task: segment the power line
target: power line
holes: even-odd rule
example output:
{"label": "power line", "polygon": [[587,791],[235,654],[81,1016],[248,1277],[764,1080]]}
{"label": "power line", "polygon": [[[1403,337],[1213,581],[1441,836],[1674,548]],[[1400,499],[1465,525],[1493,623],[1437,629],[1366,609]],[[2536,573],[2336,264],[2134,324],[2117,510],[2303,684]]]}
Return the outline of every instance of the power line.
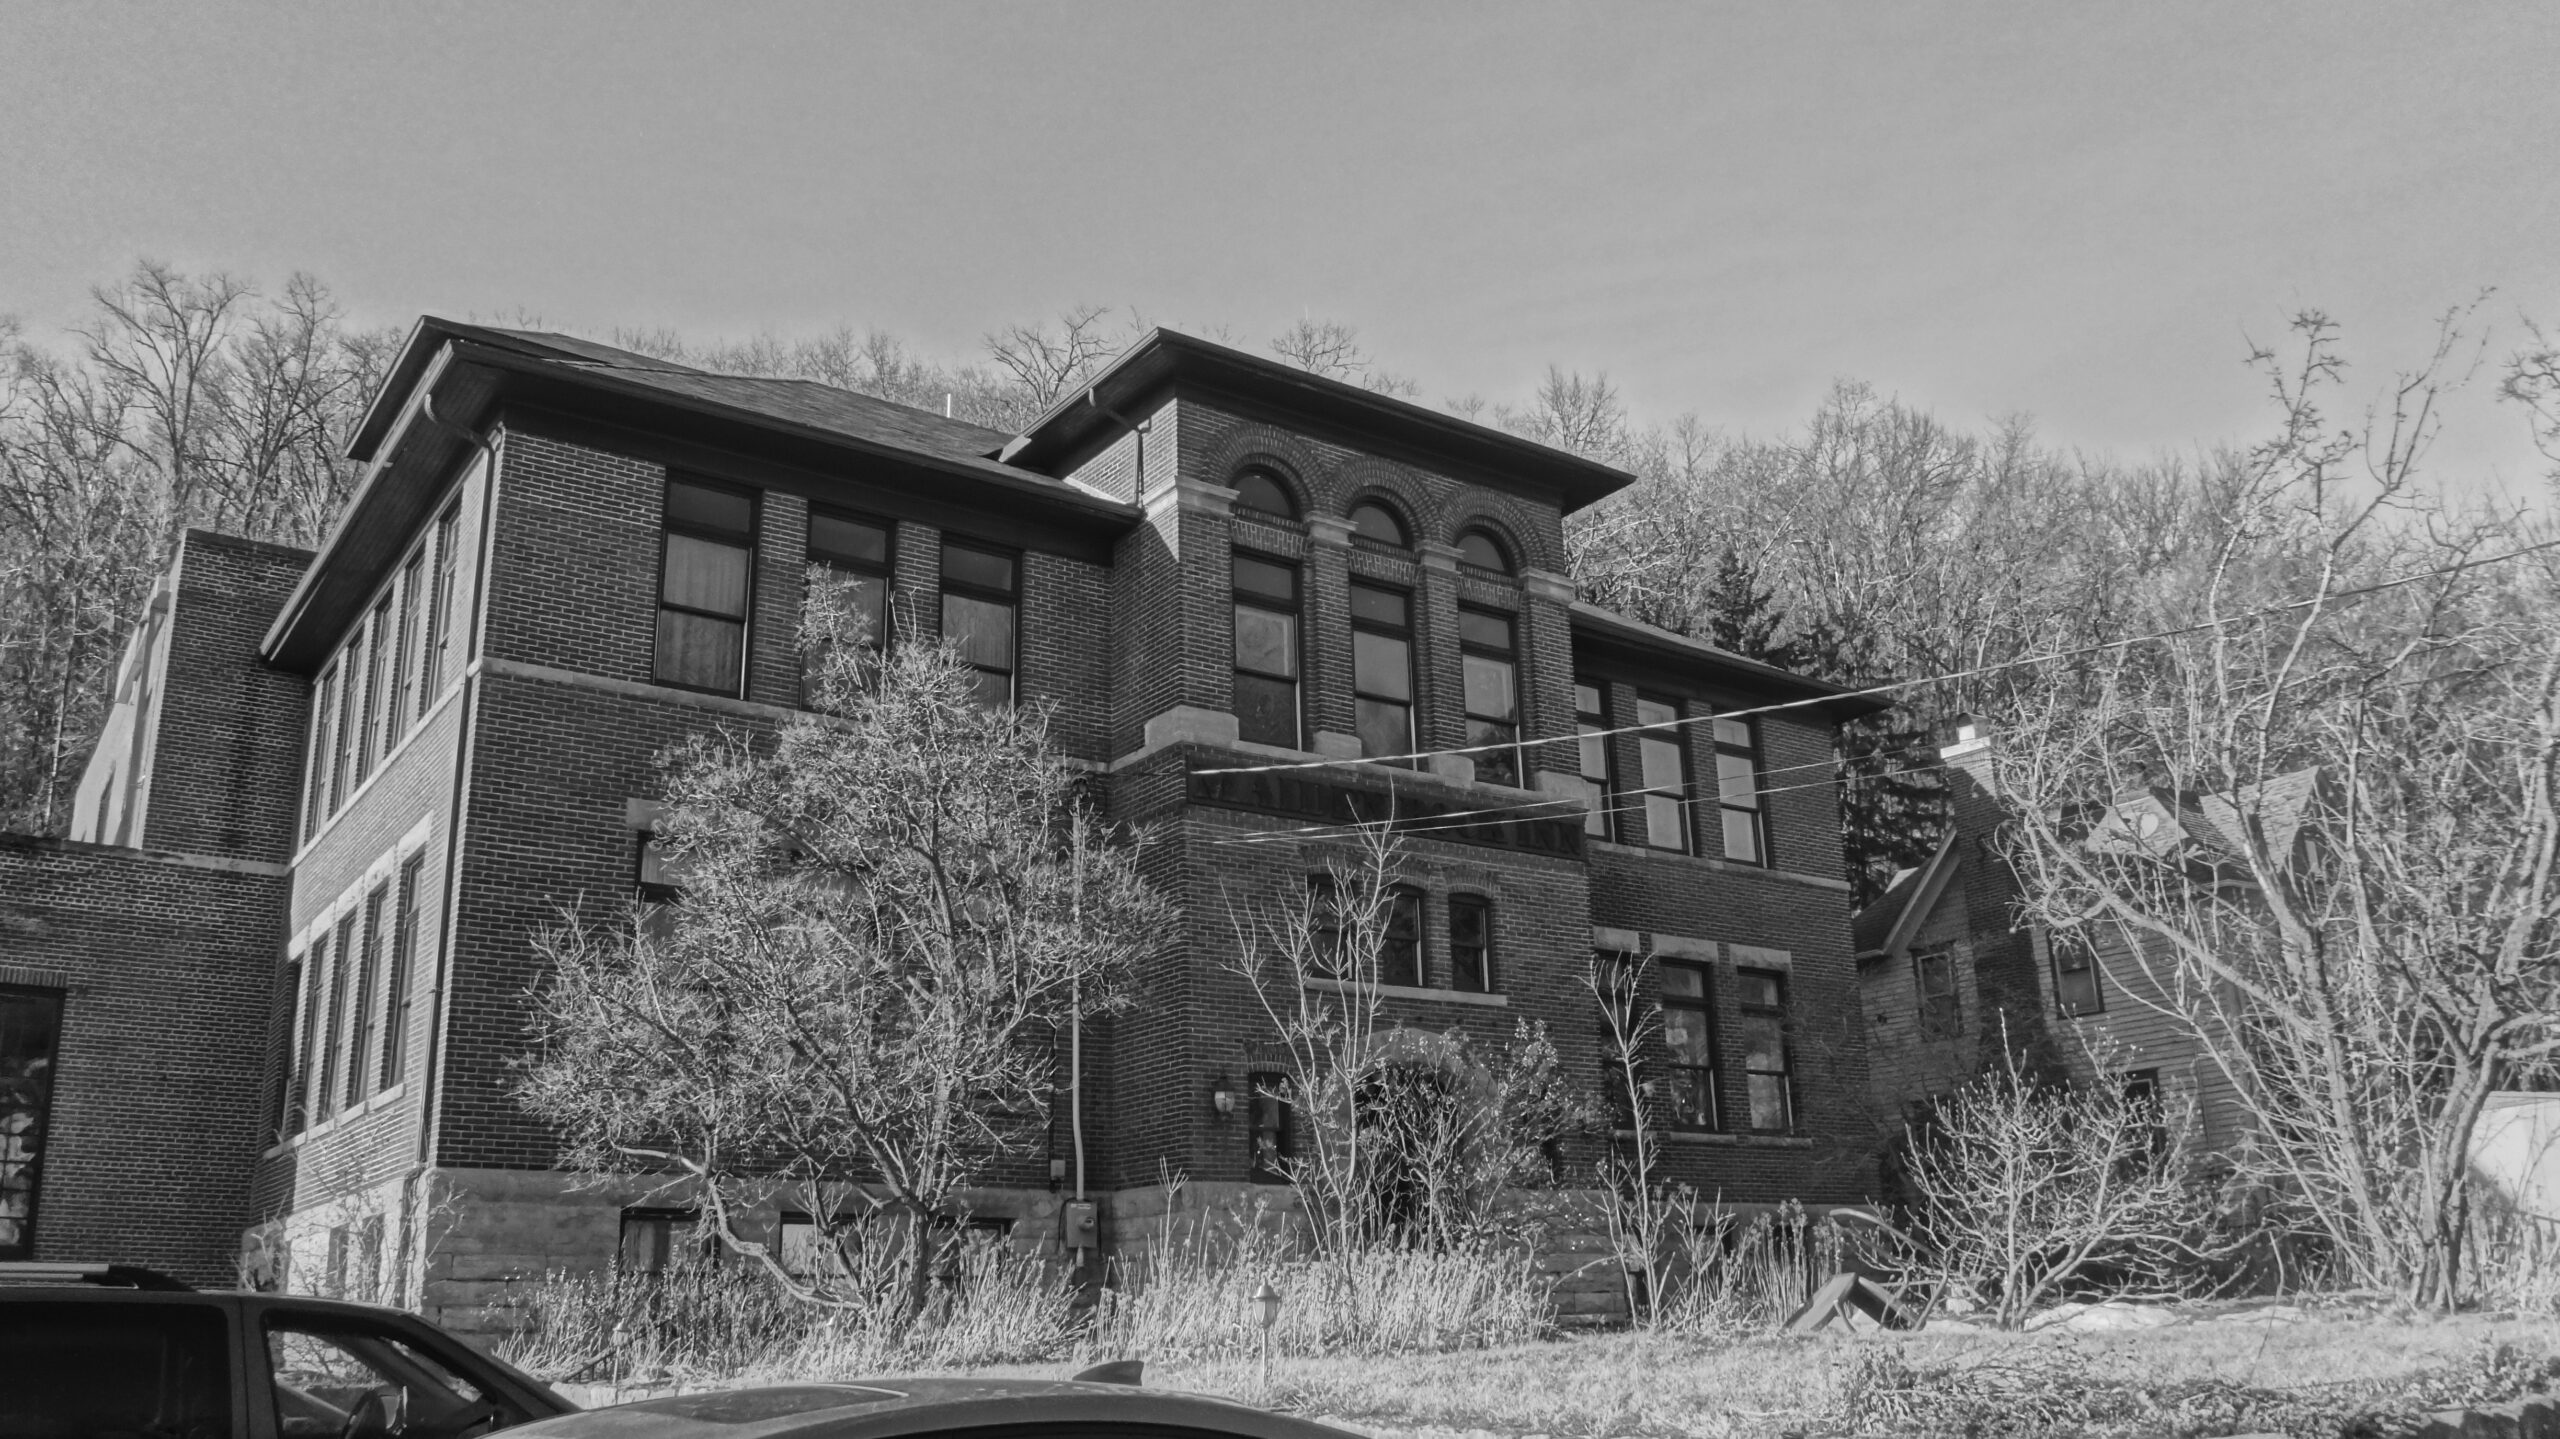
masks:
{"label": "power line", "polygon": [[1199,769],[1190,772],[1199,775],[1266,773],[1337,767],[1349,764],[1402,763],[1445,756],[1461,756],[1536,746],[1573,744],[1585,739],[1640,733],[1663,733],[1718,720],[1735,720],[1870,697],[2082,657],[2226,627],[2332,601],[2359,598],[2436,577],[2456,574],[2560,547],[2558,538],[2482,559],[2463,562],[2355,588],[2332,591],[2228,617],[1912,679],[1891,681],[1804,699],[1674,718],[1666,721],[1593,730],[1548,738],[1415,751],[1404,755],[1330,758]]}

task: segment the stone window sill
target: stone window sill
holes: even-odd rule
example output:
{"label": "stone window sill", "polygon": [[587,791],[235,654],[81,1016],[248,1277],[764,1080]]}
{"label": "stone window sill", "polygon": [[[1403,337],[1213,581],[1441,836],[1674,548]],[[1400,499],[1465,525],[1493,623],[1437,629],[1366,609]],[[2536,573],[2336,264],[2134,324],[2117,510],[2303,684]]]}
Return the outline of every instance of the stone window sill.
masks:
{"label": "stone window sill", "polygon": [[1586,842],[1593,852],[1660,861],[1705,869],[1714,872],[1766,878],[1780,882],[1847,893],[1851,889],[1847,881],[1706,857],[1677,851],[1631,845],[1590,837]]}
{"label": "stone window sill", "polygon": [[1508,995],[1439,988],[1383,984],[1361,987],[1343,981],[1311,978],[1305,981],[1306,989],[1340,993],[1349,993],[1361,988],[1382,997],[1493,1007],[1509,1007]]}
{"label": "stone window sill", "polygon": [[[1661,1130],[1654,1133],[1656,1139],[1670,1143],[1722,1147],[1809,1149],[1815,1144],[1813,1138],[1804,1135],[1681,1130]],[[1617,1128],[1613,1133],[1617,1138],[1633,1138],[1635,1131]]]}

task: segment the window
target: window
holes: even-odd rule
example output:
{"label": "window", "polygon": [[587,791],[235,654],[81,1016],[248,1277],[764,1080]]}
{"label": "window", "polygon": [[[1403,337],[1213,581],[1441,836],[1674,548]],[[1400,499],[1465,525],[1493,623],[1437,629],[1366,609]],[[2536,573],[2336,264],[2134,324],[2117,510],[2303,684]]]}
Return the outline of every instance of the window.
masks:
{"label": "window", "polygon": [[698,1211],[690,1208],[637,1207],[621,1210],[617,1265],[626,1274],[660,1274],[690,1248],[702,1258],[715,1256],[714,1242],[700,1222]]}
{"label": "window", "polygon": [[358,916],[352,909],[337,925],[324,1000],[324,1027],[320,1048],[320,1070],[314,1098],[314,1120],[326,1121],[336,1111],[342,1042],[348,1019],[346,999],[355,958],[354,949]]}
{"label": "window", "polygon": [[1741,969],[1736,974],[1751,1129],[1758,1131],[1785,1131],[1792,1127],[1791,1089],[1785,1028],[1785,978],[1775,971]]}
{"label": "window", "polygon": [[232,1439],[232,1352],[226,1311],[218,1298],[181,1299],[177,1302],[140,1304],[29,1300],[0,1305],[0,1434],[182,1436],[186,1439]]}
{"label": "window", "polygon": [[322,820],[333,812],[328,802],[333,754],[334,714],[339,667],[333,664],[324,669],[316,687],[306,794],[304,825],[306,839],[316,835]]}
{"label": "window", "polygon": [[299,1129],[299,1098],[303,1075],[299,1060],[301,1008],[305,956],[289,956],[281,972],[275,1003],[276,1067],[277,1085],[270,1108],[278,1143]]}
{"label": "window", "polygon": [[376,1082],[377,1088],[388,1090],[404,1078],[405,1044],[410,1017],[410,995],[416,944],[424,854],[411,856],[401,867],[398,882],[398,904],[392,928],[380,1061]]}
{"label": "window", "polygon": [[1472,754],[1478,778],[1489,783],[1519,787],[1524,769],[1518,745],[1518,690],[1515,621],[1508,613],[1461,606],[1459,616],[1468,747],[1501,746]]}
{"label": "window", "polygon": [[364,662],[364,706],[357,743],[356,783],[361,784],[370,773],[376,758],[388,752],[389,745],[382,721],[387,704],[386,692],[393,687],[396,656],[392,648],[395,613],[392,596],[385,595],[372,612],[363,643]]}
{"label": "window", "polygon": [[1579,775],[1588,810],[1583,824],[1588,835],[1605,839],[1613,834],[1613,787],[1611,779],[1610,746],[1605,684],[1584,679],[1574,685],[1579,756]]}
{"label": "window", "polygon": [[1349,516],[1355,537],[1383,546],[1399,549],[1409,548],[1408,534],[1403,522],[1396,513],[1381,503],[1372,501],[1359,504],[1352,509]]}
{"label": "window", "polygon": [[405,563],[398,585],[399,615],[393,658],[394,681],[386,718],[384,746],[386,752],[407,729],[413,717],[422,714],[427,707],[424,694],[416,693],[418,649],[421,634],[422,586],[425,579],[426,551],[422,548]]}
{"label": "window", "polygon": [[431,706],[442,685],[459,671],[453,652],[453,635],[457,628],[452,611],[458,603],[458,532],[459,504],[449,508],[437,523],[434,539],[434,583],[428,609],[429,630],[423,641],[419,706],[422,710]]}
{"label": "window", "polygon": [[2093,945],[2081,934],[2065,934],[2052,939],[2050,943],[2054,968],[2057,1007],[2063,1014],[2075,1016],[2102,1012],[2104,1008],[2102,989]]}
{"label": "window", "polygon": [[1236,551],[1231,560],[1234,613],[1234,704],[1241,740],[1292,749],[1302,749],[1299,674],[1298,570],[1292,564]]}
{"label": "window", "polygon": [[374,1076],[375,996],[384,939],[384,922],[389,896],[387,887],[376,887],[366,899],[363,911],[362,945],[356,965],[348,1007],[349,1030],[343,1102],[349,1109],[364,1100]]}
{"label": "window", "polygon": [[303,962],[299,1016],[293,1044],[292,1076],[288,1088],[287,1135],[300,1134],[311,1120],[313,1076],[319,1041],[329,947],[329,935],[325,930],[312,941]]}
{"label": "window", "polygon": [[1675,1127],[1712,1131],[1720,1126],[1709,979],[1705,966],[1667,961],[1660,965],[1664,1046],[1668,1055],[1668,1118]]}
{"label": "window", "polygon": [[1243,471],[1233,481],[1237,493],[1232,505],[1235,509],[1286,520],[1297,519],[1297,508],[1286,486],[1272,472],[1254,467]]}
{"label": "window", "polygon": [[1490,993],[1497,987],[1492,940],[1492,913],[1490,901],[1480,895],[1452,895],[1448,902],[1451,987],[1462,991]]}
{"label": "window", "polygon": [[1948,946],[1913,952],[1913,965],[1918,994],[1919,1029],[1923,1039],[1945,1039],[1957,1037],[1961,1028],[1961,1011],[1956,982],[1954,956]]}
{"label": "window", "polygon": [[361,777],[353,775],[357,737],[360,731],[356,721],[362,699],[364,679],[360,666],[361,653],[358,644],[351,642],[343,648],[339,668],[341,677],[329,799],[329,813],[335,814]]}
{"label": "window", "polygon": [[945,537],[942,552],[942,635],[956,646],[977,675],[978,699],[993,708],[1014,704],[1017,660],[1016,625],[1018,567],[1015,555]]}
{"label": "window", "polygon": [[1459,535],[1457,544],[1462,564],[1503,575],[1511,575],[1513,567],[1505,547],[1488,533],[1479,529],[1471,529]]}
{"label": "window", "polygon": [[0,1261],[32,1259],[42,1165],[49,1130],[51,1097],[58,1063],[62,997],[58,991],[0,986]]}
{"label": "window", "polygon": [[1683,852],[1689,850],[1686,807],[1687,771],[1683,733],[1678,729],[1679,707],[1676,701],[1640,697],[1637,704],[1637,722],[1645,726],[1666,726],[1664,730],[1640,733],[1638,742],[1645,842],[1653,848]]}
{"label": "window", "polygon": [[679,867],[665,852],[661,841],[653,834],[643,833],[639,840],[636,876],[636,886],[643,909],[641,917],[643,932],[661,941],[670,938],[674,931],[674,917],[669,909],[682,895]]}
{"label": "window", "polygon": [[1330,873],[1310,875],[1308,882],[1309,939],[1313,950],[1310,967],[1319,976],[1338,979],[1346,977],[1349,967],[1345,962],[1339,885]]}
{"label": "window", "polygon": [[666,485],[661,584],[654,677],[662,684],[733,697],[742,691],[752,582],[756,502],[751,495],[672,480]]}
{"label": "window", "polygon": [[1289,1183],[1292,1107],[1288,1098],[1287,1075],[1275,1072],[1256,1072],[1249,1076],[1250,1134],[1251,1150],[1249,1177],[1255,1183]]}
{"label": "window", "polygon": [[1354,581],[1350,587],[1354,660],[1355,725],[1363,757],[1403,762],[1414,751],[1412,650],[1409,597],[1406,593]]}
{"label": "window", "polygon": [[404,1439],[453,1439],[527,1422],[531,1417],[466,1377],[468,1366],[452,1354],[432,1352],[411,1335],[373,1320],[337,1316],[269,1315],[265,1325],[265,1343],[279,1430],[286,1436],[391,1432],[384,1420],[393,1404],[405,1414]]}
{"label": "window", "polygon": [[885,650],[888,638],[888,600],[894,572],[894,530],[889,524],[812,508],[809,518],[808,561],[825,569],[847,585],[853,605],[864,621],[868,645],[875,651]]}
{"label": "window", "polygon": [[1753,722],[1746,720],[1718,718],[1712,720],[1725,858],[1749,864],[1766,864],[1767,858],[1759,791]]}
{"label": "window", "polygon": [[2120,1076],[2121,1092],[2134,1121],[2140,1126],[2143,1152],[2146,1157],[2157,1159],[2166,1153],[2170,1140],[2167,1111],[2157,1067],[2124,1072]]}
{"label": "window", "polygon": [[1398,888],[1388,894],[1384,927],[1378,959],[1377,980],[1379,984],[1419,987],[1423,984],[1422,917],[1422,894],[1417,890]]}

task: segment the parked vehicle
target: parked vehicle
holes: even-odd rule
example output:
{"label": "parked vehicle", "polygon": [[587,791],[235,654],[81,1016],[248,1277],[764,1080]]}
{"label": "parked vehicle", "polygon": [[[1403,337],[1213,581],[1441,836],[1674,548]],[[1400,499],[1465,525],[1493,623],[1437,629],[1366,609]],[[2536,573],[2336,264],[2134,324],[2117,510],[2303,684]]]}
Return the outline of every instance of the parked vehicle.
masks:
{"label": "parked vehicle", "polygon": [[1127,1382],[912,1378],[793,1385],[660,1398],[542,1420],[515,1433],[510,1439],[743,1439],[899,1439],[929,1434],[944,1439],[1356,1439],[1346,1431],[1208,1396],[1145,1390],[1136,1386],[1133,1366],[1105,1366],[1131,1375]]}
{"label": "parked vehicle", "polygon": [[202,1291],[150,1271],[126,1266],[0,1263],[0,1437],[175,1439],[470,1439],[576,1409],[546,1386],[412,1314],[375,1305],[249,1292]]}

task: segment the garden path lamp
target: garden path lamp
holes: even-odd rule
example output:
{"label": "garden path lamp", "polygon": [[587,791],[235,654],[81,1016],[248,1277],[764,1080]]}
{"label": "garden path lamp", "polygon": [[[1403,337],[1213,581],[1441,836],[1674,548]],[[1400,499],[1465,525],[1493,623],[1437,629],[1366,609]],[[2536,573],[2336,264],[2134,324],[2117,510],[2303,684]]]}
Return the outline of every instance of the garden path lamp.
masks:
{"label": "garden path lamp", "polygon": [[1272,1330],[1277,1320],[1283,1297],[1267,1277],[1253,1297],[1261,1334],[1261,1386],[1267,1392],[1269,1388],[1269,1366]]}

